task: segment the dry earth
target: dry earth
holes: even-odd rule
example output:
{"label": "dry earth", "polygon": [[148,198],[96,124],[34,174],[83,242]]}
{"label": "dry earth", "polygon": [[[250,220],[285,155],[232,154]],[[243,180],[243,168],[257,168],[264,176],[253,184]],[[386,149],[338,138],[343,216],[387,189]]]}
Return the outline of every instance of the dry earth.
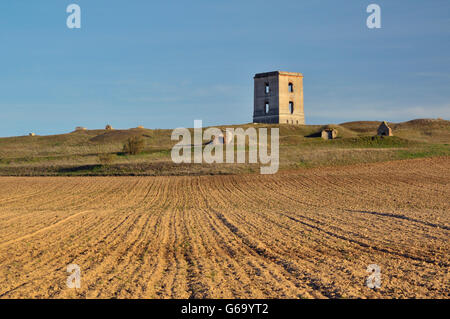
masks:
{"label": "dry earth", "polygon": [[[270,176],[250,175],[170,177],[0,177],[0,298],[112,298],[331,298],[428,297],[449,298],[450,170],[450,158],[435,158],[295,171]],[[368,265],[376,263],[381,267],[381,288],[373,291],[365,286]],[[67,265],[73,263],[81,267],[81,289],[66,288]]]}

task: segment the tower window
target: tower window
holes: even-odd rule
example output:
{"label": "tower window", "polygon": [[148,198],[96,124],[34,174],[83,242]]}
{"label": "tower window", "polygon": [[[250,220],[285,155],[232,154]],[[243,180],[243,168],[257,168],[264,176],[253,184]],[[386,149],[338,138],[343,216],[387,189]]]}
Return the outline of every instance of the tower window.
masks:
{"label": "tower window", "polygon": [[266,102],[265,105],[265,114],[268,114],[270,109],[269,102]]}
{"label": "tower window", "polygon": [[265,92],[267,95],[270,91],[270,88],[269,83],[265,83]]}
{"label": "tower window", "polygon": [[293,92],[294,91],[293,87],[293,83],[289,83],[288,88],[289,88],[289,92]]}
{"label": "tower window", "polygon": [[294,110],[294,106],[293,102],[289,102],[289,111],[292,115]]}

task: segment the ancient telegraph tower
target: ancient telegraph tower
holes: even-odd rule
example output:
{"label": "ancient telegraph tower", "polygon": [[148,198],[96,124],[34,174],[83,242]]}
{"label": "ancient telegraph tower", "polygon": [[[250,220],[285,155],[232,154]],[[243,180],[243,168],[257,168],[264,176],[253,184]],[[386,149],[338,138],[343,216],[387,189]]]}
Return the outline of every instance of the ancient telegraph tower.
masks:
{"label": "ancient telegraph tower", "polygon": [[303,75],[300,73],[277,71],[272,72],[262,73],[254,75],[254,104],[253,123],[289,124],[305,124],[303,98]]}

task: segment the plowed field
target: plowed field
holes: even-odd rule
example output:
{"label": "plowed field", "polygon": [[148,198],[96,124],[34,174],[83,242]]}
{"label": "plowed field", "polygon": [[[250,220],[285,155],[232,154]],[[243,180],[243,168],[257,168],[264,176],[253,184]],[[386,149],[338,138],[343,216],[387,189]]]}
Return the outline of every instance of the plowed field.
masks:
{"label": "plowed field", "polygon": [[[0,177],[0,298],[238,298],[365,298],[450,297],[449,257],[450,243],[450,158],[436,158],[286,172],[270,176],[253,175],[152,177]],[[381,269],[381,288],[373,290],[366,286],[367,266],[376,263]],[[81,270],[81,289],[69,289],[66,285],[68,264],[78,264]]]}

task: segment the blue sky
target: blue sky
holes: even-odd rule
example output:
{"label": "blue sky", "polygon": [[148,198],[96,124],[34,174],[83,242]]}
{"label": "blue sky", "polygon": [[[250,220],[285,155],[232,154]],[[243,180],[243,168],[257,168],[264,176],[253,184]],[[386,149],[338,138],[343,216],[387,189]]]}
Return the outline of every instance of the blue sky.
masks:
{"label": "blue sky", "polygon": [[[76,125],[102,129],[108,123],[117,128],[127,128],[141,125],[150,128],[192,127],[194,119],[202,119],[205,125],[251,123],[253,103],[253,77],[255,73],[279,70],[304,73],[305,116],[308,124],[335,123],[356,120],[378,120],[399,121],[427,117],[450,117],[450,0],[364,1],[360,0],[226,1],[169,1],[51,0],[41,1],[5,0],[0,2],[0,136],[24,135],[31,131],[40,134],[52,134],[72,131]],[[382,11],[382,29],[368,29],[366,7],[371,3],[380,4]],[[82,29],[68,29],[66,7],[73,2],[81,6],[82,13]]]}

